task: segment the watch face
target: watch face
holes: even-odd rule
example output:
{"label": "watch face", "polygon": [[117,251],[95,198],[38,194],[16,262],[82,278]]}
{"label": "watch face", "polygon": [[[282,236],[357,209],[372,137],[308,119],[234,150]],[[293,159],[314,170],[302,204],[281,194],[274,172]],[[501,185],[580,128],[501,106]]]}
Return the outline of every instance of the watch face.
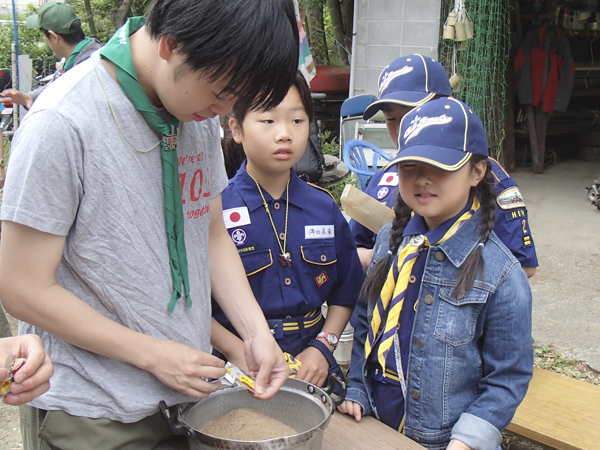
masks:
{"label": "watch face", "polygon": [[332,345],[336,345],[338,341],[338,339],[336,335],[331,333],[327,336],[327,341]]}

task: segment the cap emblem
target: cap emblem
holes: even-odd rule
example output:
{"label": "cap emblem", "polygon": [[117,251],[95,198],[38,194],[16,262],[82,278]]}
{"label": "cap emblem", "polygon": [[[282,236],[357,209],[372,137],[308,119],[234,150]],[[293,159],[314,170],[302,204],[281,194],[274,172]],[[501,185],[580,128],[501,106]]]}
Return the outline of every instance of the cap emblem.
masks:
{"label": "cap emblem", "polygon": [[444,115],[433,117],[421,117],[417,115],[414,120],[411,121],[411,125],[405,130],[404,137],[404,143],[406,143],[411,139],[419,134],[421,130],[427,127],[434,125],[439,125],[446,124],[452,122],[453,118],[443,114]]}
{"label": "cap emblem", "polygon": [[403,68],[393,71],[385,73],[380,82],[379,93],[380,98],[384,90],[388,87],[392,80],[400,76],[404,75],[413,71],[413,66],[404,66]]}

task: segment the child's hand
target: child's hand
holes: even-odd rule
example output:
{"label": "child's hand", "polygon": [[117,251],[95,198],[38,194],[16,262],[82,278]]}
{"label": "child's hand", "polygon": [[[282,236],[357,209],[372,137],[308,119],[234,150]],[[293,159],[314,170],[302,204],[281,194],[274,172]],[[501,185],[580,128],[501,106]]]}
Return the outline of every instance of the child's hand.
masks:
{"label": "child's hand", "polygon": [[462,442],[458,440],[454,439],[452,440],[451,440],[447,448],[447,450],[473,450],[473,449]]}
{"label": "child's hand", "polygon": [[[0,339],[0,366],[1,368],[8,355],[13,355],[17,358],[22,358],[26,359],[25,363],[20,367],[14,376],[14,381],[10,387],[10,392],[4,399],[4,403],[11,405],[21,405],[27,403],[48,390],[50,386],[48,381],[53,374],[53,365],[38,336],[34,335],[24,335]],[[0,380],[3,380],[7,375],[8,371],[3,368],[0,371]]]}
{"label": "child's hand", "polygon": [[[349,400],[346,400],[339,406],[336,408],[342,413],[352,415],[357,420],[355,421],[360,421],[362,416],[362,408],[360,404]],[[450,449],[450,447],[447,448]]]}
{"label": "child's hand", "polygon": [[301,366],[296,378],[316,385],[317,386],[321,386],[326,382],[329,372],[329,363],[323,354],[316,347],[307,347],[304,351],[297,355],[295,358],[301,362]]}

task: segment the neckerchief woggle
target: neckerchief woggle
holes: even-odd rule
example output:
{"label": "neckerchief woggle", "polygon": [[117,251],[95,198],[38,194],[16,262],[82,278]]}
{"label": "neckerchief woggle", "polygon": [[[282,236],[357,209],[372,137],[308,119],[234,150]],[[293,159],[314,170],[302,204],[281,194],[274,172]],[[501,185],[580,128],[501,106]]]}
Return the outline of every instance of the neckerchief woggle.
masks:
{"label": "neckerchief woggle", "polygon": [[377,359],[384,373],[386,365],[386,357],[393,343],[399,321],[400,313],[402,309],[411,273],[420,249],[439,244],[451,238],[458,230],[462,222],[470,219],[480,206],[478,198],[474,196],[470,208],[462,214],[441,238],[431,245],[429,238],[435,237],[435,229],[423,235],[411,236],[408,243],[403,247],[393,262],[375,307],[365,343],[365,355],[367,359],[375,345],[375,340],[382,324],[382,319],[388,310],[387,317],[377,352]]}
{"label": "neckerchief woggle", "polygon": [[72,68],[75,64],[76,59],[79,54],[91,41],[90,37],[86,37],[86,38],[79,42],[75,47],[70,57],[66,61],[63,67],[63,71],[65,72]]}
{"label": "neckerchief woggle", "polygon": [[[174,290],[169,305],[169,309],[172,313],[177,300],[182,296],[186,298],[188,307],[192,305],[190,295],[187,260],[184,236],[184,224],[178,167],[177,150],[177,130],[180,124],[179,120],[172,116],[165,122],[156,111],[137,79],[135,68],[132,61],[129,37],[143,26],[145,22],[145,17],[134,17],[128,19],[124,26],[117,31],[101,51],[100,56],[107,59],[114,64],[120,84],[131,101],[152,127],[162,135],[161,144],[166,226],[168,241],[168,247]],[[182,294],[182,283],[184,292]]]}

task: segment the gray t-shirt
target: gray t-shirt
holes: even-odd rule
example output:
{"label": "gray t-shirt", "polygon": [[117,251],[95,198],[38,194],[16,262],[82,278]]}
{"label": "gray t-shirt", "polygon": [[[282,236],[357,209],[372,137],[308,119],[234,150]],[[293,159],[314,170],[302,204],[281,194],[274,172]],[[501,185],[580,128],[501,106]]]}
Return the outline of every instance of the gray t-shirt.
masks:
{"label": "gray t-shirt", "polygon": [[[66,243],[56,276],[59,283],[105,316],[131,329],[162,339],[173,340],[209,352],[211,312],[208,261],[209,200],[220,194],[227,184],[220,144],[218,119],[184,124],[178,150],[179,168],[192,305],[189,309],[183,299],[179,299],[172,314],[167,308],[173,291],[166,236],[160,146],[152,148],[160,138],[135,108],[101,63],[97,53],[55,81],[35,103],[15,136],[4,192],[0,219],[16,222],[52,234],[66,236]],[[160,399],[170,405],[193,400],[162,384],[151,374],[128,364],[82,350],[22,322],[19,333],[38,332],[54,363],[55,371],[49,392],[32,402],[33,406],[48,410],[61,409],[72,415],[132,422],[155,413]]]}

